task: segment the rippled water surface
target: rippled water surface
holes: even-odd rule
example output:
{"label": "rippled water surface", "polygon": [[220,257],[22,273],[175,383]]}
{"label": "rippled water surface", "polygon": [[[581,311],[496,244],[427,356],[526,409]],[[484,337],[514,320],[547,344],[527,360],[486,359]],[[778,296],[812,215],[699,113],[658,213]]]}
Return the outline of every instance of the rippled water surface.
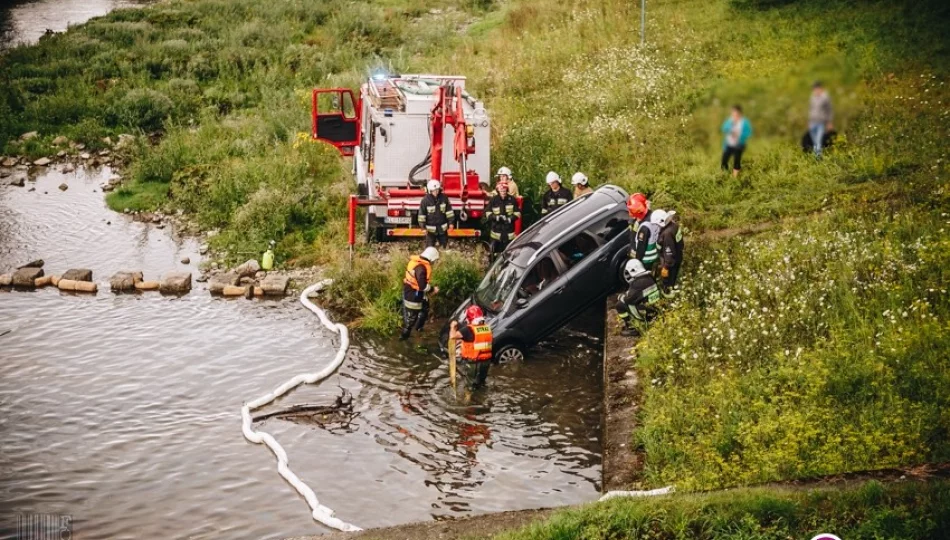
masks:
{"label": "rippled water surface", "polygon": [[[0,536],[12,534],[12,515],[30,512],[69,514],[82,538],[190,537],[271,538],[326,532],[311,519],[306,503],[277,475],[274,458],[264,446],[247,443],[241,433],[240,406],[300,372],[314,371],[332,359],[337,343],[294,298],[277,301],[212,299],[201,287],[180,298],[155,293],[115,295],[105,290],[94,296],[63,293],[51,288],[33,292],[0,291]],[[352,393],[356,417],[348,429],[333,430],[274,418],[258,423],[286,447],[294,470],[339,517],[365,527],[472,514],[582,502],[596,497],[600,479],[601,370],[599,341],[572,331],[537,351],[526,364],[492,367],[487,391],[464,404],[449,391],[445,363],[436,356],[431,328],[424,340],[397,345],[354,335],[343,369],[323,384],[298,388],[270,410],[296,404],[330,404],[343,386]],[[176,240],[170,228],[159,230],[106,210],[99,187],[109,170],[67,175],[52,171],[23,188],[0,186],[0,272],[34,258],[45,258],[47,274],[86,265],[100,282],[119,269],[142,269],[150,279],[170,269],[196,269],[196,242]],[[56,188],[64,180],[70,187],[64,193]],[[179,262],[184,255],[193,259],[189,266]]]}
{"label": "rippled water surface", "polygon": [[12,0],[0,2],[0,49],[18,44],[35,42],[48,30],[59,32],[66,30],[68,26],[84,22],[93,17],[103,15],[116,8],[140,6],[151,3],[155,0]]}

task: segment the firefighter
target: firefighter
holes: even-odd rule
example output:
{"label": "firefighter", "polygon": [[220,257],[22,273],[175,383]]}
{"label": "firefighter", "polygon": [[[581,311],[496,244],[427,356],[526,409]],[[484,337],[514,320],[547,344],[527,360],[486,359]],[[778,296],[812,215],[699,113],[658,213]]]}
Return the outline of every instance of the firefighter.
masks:
{"label": "firefighter", "polygon": [[560,177],[555,171],[550,171],[547,175],[545,180],[550,189],[542,196],[542,203],[541,214],[546,215],[560,208],[570,202],[572,198],[571,192],[562,186]]}
{"label": "firefighter", "polygon": [[488,220],[490,224],[491,252],[491,259],[494,260],[495,256],[503,251],[514,237],[515,221],[522,216],[514,197],[508,193],[508,183],[501,179],[496,186],[497,194],[490,199],[488,207]]}
{"label": "firefighter", "polygon": [[630,232],[630,246],[629,257],[641,261],[649,271],[659,258],[657,243],[659,232],[659,226],[651,222],[650,203],[642,193],[635,193],[628,198],[627,207],[631,219],[629,228]]}
{"label": "firefighter", "polygon": [[475,304],[466,309],[466,325],[460,329],[457,321],[452,320],[450,332],[450,339],[456,339],[461,351],[456,355],[462,360],[468,381],[471,381],[471,389],[476,390],[485,385],[492,358],[492,342],[493,338],[490,326],[486,324],[482,309]]}
{"label": "firefighter", "polygon": [[654,210],[650,219],[659,226],[660,230],[658,238],[660,287],[662,295],[667,298],[673,296],[673,290],[675,286],[683,257],[684,245],[682,230],[679,225],[675,211]]}
{"label": "firefighter", "polygon": [[574,186],[573,191],[573,198],[578,198],[582,196],[593,192],[592,188],[589,185],[588,177],[583,172],[577,172],[572,176],[571,184]]}
{"label": "firefighter", "polygon": [[447,247],[448,229],[454,218],[454,211],[448,198],[442,191],[441,181],[433,179],[427,183],[427,193],[421,201],[418,216],[419,226],[426,228],[425,241],[425,247],[434,247],[437,241],[442,248]]}
{"label": "firefighter", "polygon": [[[503,166],[504,167],[499,168],[496,174],[497,182],[507,181],[508,187],[508,193],[513,197],[517,198],[519,195],[518,187],[515,181],[514,181],[511,169]],[[493,196],[497,193],[494,191],[490,194]]]}
{"label": "firefighter", "polygon": [[652,275],[644,266],[640,260],[633,259],[626,262],[623,272],[624,278],[628,284],[628,290],[619,296],[616,306],[618,317],[623,325],[622,335],[635,337],[640,335],[642,327],[655,317],[657,312],[654,306],[661,298],[661,294],[656,282]]}
{"label": "firefighter", "polygon": [[404,278],[403,297],[403,324],[400,339],[404,340],[408,338],[413,329],[421,331],[428,317],[429,307],[428,294],[434,295],[439,292],[439,288],[431,284],[432,266],[439,258],[439,252],[435,247],[429,246],[418,256],[413,255],[408,263]]}

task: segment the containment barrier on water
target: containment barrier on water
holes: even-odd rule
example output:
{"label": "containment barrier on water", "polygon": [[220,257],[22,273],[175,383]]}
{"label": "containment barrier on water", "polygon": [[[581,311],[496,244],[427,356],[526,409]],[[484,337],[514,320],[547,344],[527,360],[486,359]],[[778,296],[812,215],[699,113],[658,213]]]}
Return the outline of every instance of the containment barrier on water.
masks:
{"label": "containment barrier on water", "polygon": [[627,497],[643,497],[665,495],[674,492],[674,486],[667,486],[667,487],[650,490],[640,491],[611,491],[603,495],[599,500],[600,503],[614,498]]}
{"label": "containment barrier on water", "polygon": [[93,282],[79,281],[64,279],[59,279],[56,286],[61,290],[68,291],[89,292],[93,293],[97,292],[97,284]]}
{"label": "containment barrier on water", "polygon": [[301,294],[300,301],[305,307],[318,316],[325,328],[340,334],[340,344],[336,355],[330,363],[318,372],[298,375],[281,385],[272,392],[245,404],[242,408],[242,428],[244,436],[253,443],[266,444],[277,458],[278,472],[286,480],[305,498],[312,511],[312,518],[327,526],[344,531],[358,531],[363,529],[335,517],[333,510],[320,504],[314,491],[298,477],[289,467],[287,454],[280,444],[268,433],[253,430],[251,412],[275,400],[301,384],[311,384],[322,380],[333,374],[343,362],[348,346],[348,330],[344,325],[335,323],[328,318],[323,310],[310,301],[309,295],[318,292],[330,284],[332,280],[324,280],[306,288]]}

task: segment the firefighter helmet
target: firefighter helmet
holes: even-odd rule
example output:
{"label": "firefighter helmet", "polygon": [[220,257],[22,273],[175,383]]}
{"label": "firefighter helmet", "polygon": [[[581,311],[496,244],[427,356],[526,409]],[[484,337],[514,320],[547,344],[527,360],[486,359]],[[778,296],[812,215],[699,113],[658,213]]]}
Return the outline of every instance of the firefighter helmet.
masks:
{"label": "firefighter helmet", "polygon": [[661,209],[657,209],[652,212],[651,217],[651,222],[660,226],[661,227],[665,226],[667,221],[669,217],[669,213],[666,211]]}
{"label": "firefighter helmet", "polygon": [[433,179],[428,181],[427,186],[427,191],[431,193],[431,192],[441,189],[441,183],[439,180]]}
{"label": "firefighter helmet", "polygon": [[478,305],[472,305],[467,308],[465,313],[467,321],[471,324],[476,324],[484,322],[484,314],[482,310]]}
{"label": "firefighter helmet", "polygon": [[432,263],[435,263],[439,258],[439,254],[438,250],[434,247],[429,247],[425,248],[423,252],[421,253],[421,257],[427,260]]}
{"label": "firefighter helmet", "polygon": [[647,273],[646,269],[641,261],[637,259],[632,259],[625,263],[623,273],[624,279],[629,283],[633,281],[638,276]]}
{"label": "firefighter helmet", "polygon": [[646,216],[649,206],[649,204],[645,196],[641,193],[635,193],[629,197],[627,201],[627,208],[630,216],[641,221]]}
{"label": "firefighter helmet", "polygon": [[572,185],[588,185],[588,177],[584,173],[580,172],[576,172],[573,176],[571,181]]}
{"label": "firefighter helmet", "polygon": [[496,176],[506,176],[510,177],[512,176],[512,172],[510,168],[504,166],[500,168],[499,168],[496,174]]}
{"label": "firefighter helmet", "polygon": [[560,183],[561,179],[559,175],[554,171],[550,171],[547,175],[545,180],[548,185],[555,183]]}

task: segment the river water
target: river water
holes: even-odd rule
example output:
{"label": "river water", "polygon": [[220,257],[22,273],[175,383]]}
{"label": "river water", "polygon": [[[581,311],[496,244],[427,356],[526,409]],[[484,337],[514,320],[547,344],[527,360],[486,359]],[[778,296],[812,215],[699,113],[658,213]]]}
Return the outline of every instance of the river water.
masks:
{"label": "river water", "polygon": [[[241,404],[269,391],[297,373],[315,371],[333,358],[337,342],[295,298],[275,300],[214,299],[201,287],[177,298],[151,293],[113,295],[106,287],[95,296],[64,293],[52,288],[29,292],[0,291],[0,537],[13,537],[16,514],[40,513],[72,516],[74,532],[82,538],[188,537],[273,538],[327,532],[311,518],[306,502],[278,476],[272,454],[263,446],[248,443],[241,434]],[[445,364],[434,353],[434,328],[424,338],[404,345],[355,334],[342,370],[320,385],[299,387],[269,410],[296,404],[330,404],[343,387],[352,393],[356,416],[347,429],[331,429],[274,418],[256,424],[276,437],[289,454],[291,466],[341,518],[364,527],[583,502],[597,497],[600,480],[601,373],[599,340],[572,331],[539,349],[525,364],[492,367],[488,389],[465,404],[450,393]],[[38,257],[45,259],[47,273],[58,273],[70,267],[90,267],[100,283],[120,269],[143,269],[148,280],[174,268],[195,270],[200,258],[195,240],[176,239],[170,227],[162,231],[106,209],[99,186],[111,172],[80,170],[69,175],[50,170],[25,187],[0,186],[0,272]]]}
{"label": "river water", "polygon": [[142,6],[155,0],[8,0],[0,3],[0,48],[26,43],[34,43],[48,30],[59,32],[66,30],[69,25],[79,24],[93,17],[103,15],[116,8]]}

